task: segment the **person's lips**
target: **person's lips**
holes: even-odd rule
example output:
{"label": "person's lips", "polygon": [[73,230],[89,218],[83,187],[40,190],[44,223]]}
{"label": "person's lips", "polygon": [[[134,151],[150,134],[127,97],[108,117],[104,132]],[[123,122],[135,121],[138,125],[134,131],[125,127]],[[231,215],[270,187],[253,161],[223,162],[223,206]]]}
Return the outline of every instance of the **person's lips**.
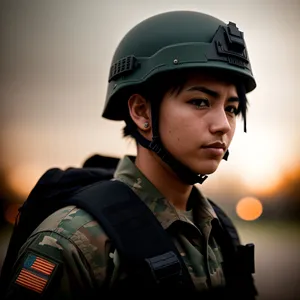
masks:
{"label": "person's lips", "polygon": [[202,148],[214,148],[223,149],[225,152],[226,147],[225,143],[217,141],[218,142],[215,142],[202,146]]}
{"label": "person's lips", "polygon": [[217,141],[217,142],[210,143],[203,146],[201,147],[204,149],[208,151],[212,154],[217,156],[222,155],[223,155],[226,149],[226,144],[222,142]]}

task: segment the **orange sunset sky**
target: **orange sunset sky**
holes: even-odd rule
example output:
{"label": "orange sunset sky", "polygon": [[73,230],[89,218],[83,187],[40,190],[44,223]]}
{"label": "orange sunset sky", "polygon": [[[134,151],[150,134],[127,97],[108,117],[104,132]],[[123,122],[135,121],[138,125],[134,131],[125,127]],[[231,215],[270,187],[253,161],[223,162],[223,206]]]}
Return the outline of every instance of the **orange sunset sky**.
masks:
{"label": "orange sunset sky", "polygon": [[126,153],[135,154],[134,144],[121,139],[122,123],[100,119],[106,91],[108,72],[113,52],[123,35],[135,24],[154,14],[170,10],[196,10],[216,16],[226,22],[235,22],[240,30],[244,32],[253,71],[258,84],[257,89],[248,95],[250,104],[247,123],[248,133],[243,132],[243,125],[240,121],[230,149],[229,161],[221,163],[219,170],[209,178],[203,188],[209,192],[218,187],[237,189],[237,185],[231,186],[235,179],[247,192],[262,192],[274,188],[279,184],[283,173],[290,172],[300,164],[299,154],[300,150],[300,102],[298,98],[300,78],[300,6],[299,1],[219,1],[173,1],[169,0],[137,1],[133,0],[105,1],[25,1],[7,0],[0,3],[0,97],[1,101],[0,116],[1,166],[10,185],[20,194],[26,196],[38,178],[47,169],[54,166],[64,168],[70,166],[80,166],[85,159],[96,152],[120,157]]}

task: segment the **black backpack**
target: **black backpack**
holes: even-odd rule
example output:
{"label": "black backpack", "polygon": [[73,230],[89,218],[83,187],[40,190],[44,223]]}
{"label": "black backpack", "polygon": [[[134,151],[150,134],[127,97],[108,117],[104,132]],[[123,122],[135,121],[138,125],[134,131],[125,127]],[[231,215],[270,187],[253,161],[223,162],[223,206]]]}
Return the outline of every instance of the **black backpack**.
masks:
{"label": "black backpack", "polygon": [[[51,169],[44,173],[32,190],[24,204],[20,207],[1,272],[1,285],[3,289],[8,285],[11,271],[15,262],[20,248],[38,225],[51,214],[60,208],[70,205],[75,205],[85,210],[99,222],[113,242],[123,262],[128,265],[131,273],[131,283],[126,281],[126,286],[136,285],[150,289],[164,289],[169,287],[192,291],[194,287],[188,271],[177,249],[169,236],[149,209],[127,185],[117,180],[111,180],[119,159],[96,155],[85,161],[83,168],[70,168],[63,170],[56,168]],[[213,233],[221,247],[224,258],[224,271],[229,293],[235,292],[244,299],[254,299],[257,294],[252,275],[254,271],[254,244],[241,245],[238,234],[232,222],[222,210],[213,201],[209,200],[215,211],[222,225],[222,230]]]}

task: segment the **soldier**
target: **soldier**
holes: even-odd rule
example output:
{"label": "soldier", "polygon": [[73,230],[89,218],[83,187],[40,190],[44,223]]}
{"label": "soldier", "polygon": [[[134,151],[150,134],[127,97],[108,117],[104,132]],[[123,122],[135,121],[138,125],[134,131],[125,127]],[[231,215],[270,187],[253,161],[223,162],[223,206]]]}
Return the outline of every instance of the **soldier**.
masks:
{"label": "soldier", "polygon": [[[243,34],[233,22],[227,24],[209,15],[191,11],[174,11],[156,15],[141,22],[128,32],[119,44],[112,59],[106,101],[102,116],[108,120],[125,121],[124,136],[132,136],[137,143],[137,157],[125,156],[119,163],[113,178],[127,184],[151,210],[164,229],[169,233],[187,268],[196,291],[208,291],[227,286],[230,280],[225,277],[226,254],[220,247],[221,239],[216,239],[216,234],[221,227],[216,213],[211,204],[195,184],[202,184],[208,176],[216,171],[222,159],[227,159],[229,147],[235,131],[237,117],[242,116],[246,130],[247,94],[257,87],[253,76]],[[118,289],[130,274],[106,232],[87,212],[74,206],[67,206],[53,213],[33,232],[20,251],[14,269],[7,295],[8,299],[21,299],[23,295],[39,298],[60,299],[83,299],[93,295],[101,299],[101,292]]]}

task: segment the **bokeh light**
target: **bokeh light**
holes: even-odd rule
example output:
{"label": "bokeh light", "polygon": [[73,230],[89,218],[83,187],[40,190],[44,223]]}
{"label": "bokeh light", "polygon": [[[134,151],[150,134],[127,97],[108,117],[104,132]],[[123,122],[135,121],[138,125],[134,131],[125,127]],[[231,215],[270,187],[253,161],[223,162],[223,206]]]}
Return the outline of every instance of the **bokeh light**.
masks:
{"label": "bokeh light", "polygon": [[263,206],[261,202],[261,201],[256,198],[252,197],[244,197],[237,203],[236,210],[237,215],[242,219],[247,221],[251,221],[255,220],[260,217],[263,211]]}

